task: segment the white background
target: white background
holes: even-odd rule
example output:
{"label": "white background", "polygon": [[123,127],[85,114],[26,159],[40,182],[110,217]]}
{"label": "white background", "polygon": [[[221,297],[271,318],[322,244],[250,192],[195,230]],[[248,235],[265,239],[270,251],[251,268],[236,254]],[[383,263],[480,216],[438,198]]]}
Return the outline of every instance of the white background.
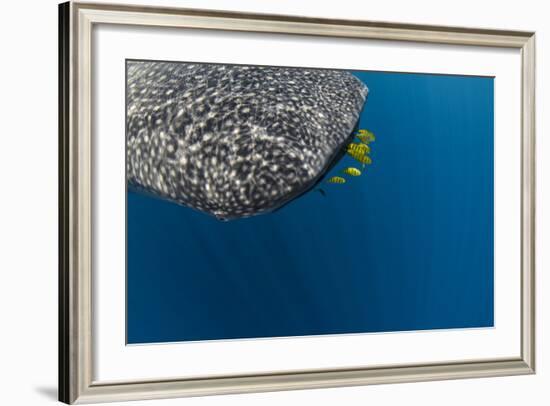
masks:
{"label": "white background", "polygon": [[[2,187],[0,216],[1,256],[0,307],[2,326],[0,342],[0,371],[3,385],[0,394],[0,405],[41,405],[55,402],[57,370],[57,68],[57,10],[55,1],[29,1],[7,3],[2,7],[0,83],[1,112],[0,177]],[[548,172],[549,144],[545,136],[550,130],[550,121],[542,113],[549,110],[550,89],[544,73],[549,67],[550,15],[543,7],[545,2],[525,0],[518,2],[463,0],[454,2],[390,0],[370,3],[347,0],[332,2],[284,0],[200,1],[162,1],[171,5],[331,17],[532,30],[537,30],[538,236],[538,297],[538,374],[533,376],[317,390],[160,401],[152,401],[147,404],[172,405],[245,405],[293,403],[300,404],[344,404],[348,405],[417,403],[428,405],[454,405],[491,403],[502,405],[528,404],[545,405],[550,397],[550,354],[546,347],[548,325],[545,309],[550,306],[548,277],[544,273],[549,257],[544,251],[549,223],[543,207],[549,205]]]}

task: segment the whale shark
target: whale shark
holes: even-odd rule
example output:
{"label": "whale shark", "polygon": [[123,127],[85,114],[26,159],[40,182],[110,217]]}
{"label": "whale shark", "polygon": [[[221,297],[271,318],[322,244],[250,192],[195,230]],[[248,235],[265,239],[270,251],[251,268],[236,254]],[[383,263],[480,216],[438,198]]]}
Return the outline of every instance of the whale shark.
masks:
{"label": "whale shark", "polygon": [[328,69],[129,60],[126,64],[126,173],[128,187],[211,215],[220,220],[232,220],[272,212],[282,207],[314,187],[340,158],[351,141],[368,94],[368,88],[349,71]]}

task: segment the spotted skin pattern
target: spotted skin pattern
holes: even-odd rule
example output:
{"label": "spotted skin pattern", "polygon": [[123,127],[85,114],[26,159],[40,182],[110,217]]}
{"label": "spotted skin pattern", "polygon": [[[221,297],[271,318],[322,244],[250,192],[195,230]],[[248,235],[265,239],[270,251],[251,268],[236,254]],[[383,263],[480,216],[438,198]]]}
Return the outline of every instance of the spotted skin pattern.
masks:
{"label": "spotted skin pattern", "polygon": [[127,179],[130,187],[212,215],[223,220],[242,218],[273,211],[311,188],[326,171],[341,150],[348,145],[369,91],[362,82],[346,71],[296,68],[248,66],[169,62],[127,61],[127,114],[126,118],[127,164]]}

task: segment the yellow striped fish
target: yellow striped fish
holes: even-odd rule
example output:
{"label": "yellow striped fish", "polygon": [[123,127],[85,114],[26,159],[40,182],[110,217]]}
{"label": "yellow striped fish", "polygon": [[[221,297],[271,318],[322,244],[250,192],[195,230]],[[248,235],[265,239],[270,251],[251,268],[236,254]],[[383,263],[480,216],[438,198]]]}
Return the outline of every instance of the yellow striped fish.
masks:
{"label": "yellow striped fish", "polygon": [[347,152],[350,153],[358,153],[364,155],[370,152],[370,148],[369,146],[365,144],[355,143],[350,143],[347,148]]}
{"label": "yellow striped fish", "polygon": [[373,133],[367,130],[359,130],[357,135],[355,136],[362,142],[366,144],[371,142],[375,141],[375,137]]}
{"label": "yellow striped fish", "polygon": [[352,176],[359,176],[361,175],[361,171],[358,169],[353,167],[349,167],[345,169],[344,168],[343,173]]}
{"label": "yellow striped fish", "polygon": [[345,178],[338,176],[334,176],[327,180],[328,183],[341,184],[345,183],[346,182]]}
{"label": "yellow striped fish", "polygon": [[367,164],[371,164],[372,162],[371,158],[369,156],[355,152],[348,152],[349,155],[357,161],[364,165]]}

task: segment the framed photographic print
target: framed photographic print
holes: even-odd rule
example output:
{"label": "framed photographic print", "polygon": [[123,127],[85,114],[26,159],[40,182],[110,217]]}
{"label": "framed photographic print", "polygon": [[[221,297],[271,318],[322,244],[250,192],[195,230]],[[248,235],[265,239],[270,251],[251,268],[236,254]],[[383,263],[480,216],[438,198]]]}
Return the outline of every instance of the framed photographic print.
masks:
{"label": "framed photographic print", "polygon": [[59,397],[64,403],[79,403],[527,374],[534,373],[534,228],[535,222],[534,33],[199,10],[69,2],[59,6],[60,240],[60,340]]}

